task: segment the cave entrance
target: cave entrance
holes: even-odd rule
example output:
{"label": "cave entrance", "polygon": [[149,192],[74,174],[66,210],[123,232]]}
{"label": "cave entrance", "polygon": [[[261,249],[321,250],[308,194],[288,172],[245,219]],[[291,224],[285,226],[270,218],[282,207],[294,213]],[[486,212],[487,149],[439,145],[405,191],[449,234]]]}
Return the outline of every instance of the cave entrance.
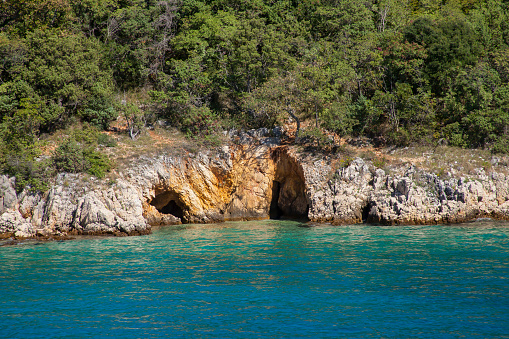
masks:
{"label": "cave entrance", "polygon": [[269,213],[269,218],[272,219],[280,219],[282,215],[282,211],[279,206],[278,203],[281,188],[281,184],[277,181],[273,181],[272,192],[272,196]]}
{"label": "cave entrance", "polygon": [[156,195],[154,199],[150,203],[150,205],[154,206],[161,214],[170,215],[170,214],[178,218],[184,223],[184,210],[182,207],[183,205],[176,193],[170,191],[166,191]]}
{"label": "cave entrance", "polygon": [[307,220],[309,208],[305,195],[303,185],[297,184],[291,181],[287,181],[281,182],[274,179],[272,187],[272,195],[269,212],[269,219],[286,219]]}
{"label": "cave entrance", "polygon": [[368,222],[369,214],[371,207],[371,206],[368,202],[362,209],[362,221],[363,223],[367,223]]}
{"label": "cave entrance", "polygon": [[294,157],[289,155],[286,148],[276,148],[271,155],[272,158],[275,162],[275,171],[273,179],[272,192],[272,197],[270,203],[269,218],[276,219],[284,218],[300,220],[308,220],[309,204],[306,193],[305,177],[302,167]]}
{"label": "cave entrance", "polygon": [[159,212],[163,214],[170,214],[181,219],[181,221],[184,215],[183,209],[179,206],[178,205],[175,200],[170,200],[168,204],[163,207]]}

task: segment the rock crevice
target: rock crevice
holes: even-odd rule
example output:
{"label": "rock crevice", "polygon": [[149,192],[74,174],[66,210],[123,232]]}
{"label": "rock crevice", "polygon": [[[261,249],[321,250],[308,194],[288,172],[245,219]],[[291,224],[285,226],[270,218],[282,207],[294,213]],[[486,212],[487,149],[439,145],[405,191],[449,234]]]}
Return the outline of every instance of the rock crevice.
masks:
{"label": "rock crevice", "polygon": [[286,217],[304,219],[316,222],[329,222],[337,225],[365,222],[388,224],[429,224],[461,222],[481,217],[509,219],[509,177],[495,172],[488,174],[481,170],[468,178],[443,178],[413,166],[403,165],[384,170],[374,166],[372,162],[357,158],[345,164],[330,157],[314,158],[309,154],[297,152],[295,148],[274,143],[250,143],[223,147],[217,151],[210,151],[184,157],[170,157],[140,158],[113,181],[105,182],[82,175],[72,174],[60,174],[49,191],[43,194],[31,192],[27,189],[20,193],[15,192],[14,179],[0,175],[0,234],[18,237],[75,234],[105,234],[132,235],[149,233],[151,226],[187,223],[201,223]]}

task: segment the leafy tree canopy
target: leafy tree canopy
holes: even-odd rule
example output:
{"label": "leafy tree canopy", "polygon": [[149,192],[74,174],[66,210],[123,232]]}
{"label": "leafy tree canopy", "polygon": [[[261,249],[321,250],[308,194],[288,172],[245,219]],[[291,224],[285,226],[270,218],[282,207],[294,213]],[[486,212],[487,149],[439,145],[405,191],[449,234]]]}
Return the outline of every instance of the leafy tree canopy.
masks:
{"label": "leafy tree canopy", "polygon": [[[165,119],[191,136],[211,135],[224,126],[247,128],[269,126],[289,121],[298,122],[304,130],[313,126],[308,135],[315,135],[318,128],[340,135],[369,136],[388,143],[403,145],[415,142],[432,144],[440,139],[461,147],[486,147],[498,152],[509,151],[509,15],[509,3],[504,0],[304,0],[88,0],[80,1],[58,0],[5,0],[0,3],[0,148],[3,156],[2,170],[13,172],[17,165],[26,173],[38,173],[31,164],[37,157],[37,139],[43,134],[83,122],[105,130],[113,119],[122,116],[127,122],[129,135],[135,139],[148,123],[148,118]],[[142,100],[130,100],[134,93],[145,93]]]}

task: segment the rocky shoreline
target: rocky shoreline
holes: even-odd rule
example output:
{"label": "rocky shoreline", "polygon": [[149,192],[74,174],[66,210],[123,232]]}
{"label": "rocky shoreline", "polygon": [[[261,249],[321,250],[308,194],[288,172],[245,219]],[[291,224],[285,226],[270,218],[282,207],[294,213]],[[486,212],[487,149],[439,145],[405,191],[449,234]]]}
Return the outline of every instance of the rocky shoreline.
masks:
{"label": "rocky shoreline", "polygon": [[33,193],[27,188],[20,193],[16,193],[14,178],[0,176],[0,234],[2,238],[63,238],[75,235],[140,235],[150,233],[152,226],[186,223],[203,223],[274,218],[303,218],[313,222],[325,222],[337,225],[367,222],[388,225],[458,223],[482,218],[509,219],[509,176],[492,170],[488,173],[480,168],[467,177],[450,175],[441,176],[410,164],[396,165],[379,169],[372,160],[357,158],[344,160],[340,155],[318,155],[302,151],[298,147],[280,144],[277,133],[263,131],[255,133],[229,136],[236,142],[217,150],[179,156],[140,157],[132,160],[132,165],[109,180],[100,180],[82,174],[60,174],[46,193]]}

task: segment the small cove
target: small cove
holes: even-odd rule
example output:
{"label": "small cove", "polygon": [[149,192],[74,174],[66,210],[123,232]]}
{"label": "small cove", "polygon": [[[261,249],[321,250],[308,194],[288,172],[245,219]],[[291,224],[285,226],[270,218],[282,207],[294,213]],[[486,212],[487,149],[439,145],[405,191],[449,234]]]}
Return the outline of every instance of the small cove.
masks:
{"label": "small cove", "polygon": [[286,219],[202,225],[191,224],[157,228],[151,235],[135,237],[87,237],[63,242],[25,243],[0,248],[0,332],[2,337],[24,338],[95,337],[192,337],[215,338],[280,337],[417,337],[421,338],[454,337],[504,337],[509,331],[509,223],[485,220],[474,223],[443,226],[408,226],[386,227],[370,225],[354,225],[337,227],[324,225],[314,227]]}

